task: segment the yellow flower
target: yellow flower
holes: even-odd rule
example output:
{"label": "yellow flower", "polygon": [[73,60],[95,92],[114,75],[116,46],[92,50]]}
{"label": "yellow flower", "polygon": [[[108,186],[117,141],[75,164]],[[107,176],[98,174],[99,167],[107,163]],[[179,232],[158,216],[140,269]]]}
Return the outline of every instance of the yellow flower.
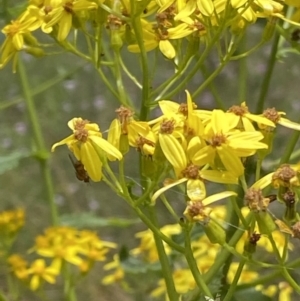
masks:
{"label": "yellow flower", "polygon": [[183,147],[174,136],[166,134],[160,134],[159,141],[162,149],[167,159],[174,168],[178,180],[173,181],[169,184],[155,192],[151,199],[153,203],[163,192],[177,185],[187,182],[187,195],[192,200],[203,200],[206,196],[206,190],[203,179],[218,183],[237,184],[237,177],[226,171],[200,169],[200,165],[194,159],[199,149],[203,147],[199,137],[192,138],[189,143],[186,150]]}
{"label": "yellow flower", "polygon": [[113,261],[106,264],[103,268],[106,271],[110,270],[114,270],[115,271],[111,274],[106,276],[102,279],[102,284],[107,285],[114,283],[119,282],[124,278],[125,273],[120,261],[119,257],[116,253],[113,258]]}
{"label": "yellow flower", "polygon": [[[119,144],[126,143],[123,138],[122,142],[122,137],[127,140],[130,146],[138,148],[143,154],[148,155],[153,155],[154,151],[154,147],[156,142],[156,137],[152,131],[148,123],[134,120],[132,116],[133,116],[133,112],[129,109],[122,106],[116,110],[118,118],[113,120],[110,126],[108,134],[108,142],[109,142],[118,149],[122,150],[127,147]],[[107,157],[111,160],[115,159],[110,156]]]}
{"label": "yellow flower", "polygon": [[[263,149],[267,148],[267,145],[258,141],[263,140],[263,136],[260,132],[254,131],[241,132],[233,129],[236,124],[233,124],[230,116],[220,110],[214,110],[212,114],[211,121],[205,128],[205,134],[204,138],[208,145],[203,147],[195,154],[193,159],[196,165],[203,165],[209,162],[210,165],[217,168],[225,169],[237,177],[242,175],[244,171],[244,167],[241,160],[242,157],[247,157],[252,155],[259,149]],[[219,160],[221,161],[222,165],[220,166]]]}
{"label": "yellow flower", "polygon": [[191,221],[197,222],[201,221],[205,222],[210,215],[212,210],[211,208],[207,207],[209,205],[215,202],[228,197],[230,196],[234,196],[238,195],[235,192],[231,191],[223,191],[225,192],[218,193],[205,198],[202,201],[201,199],[197,200],[192,200],[188,201],[187,206],[183,214]]}
{"label": "yellow flower", "polygon": [[59,274],[59,270],[51,266],[47,267],[46,266],[45,260],[41,259],[37,259],[32,263],[30,268],[27,271],[28,274],[33,276],[32,277],[30,281],[30,289],[34,291],[39,288],[43,280],[51,284],[54,284],[56,280],[56,276]]}
{"label": "yellow flower", "polygon": [[17,254],[12,254],[14,255],[9,256],[8,260],[7,260],[11,268],[11,270],[19,280],[24,280],[28,278],[27,267],[28,264],[26,260],[23,259],[23,257]]}
{"label": "yellow flower", "polygon": [[[283,117],[284,116],[287,114],[285,112],[281,112],[277,111],[274,107],[272,108],[267,109],[263,112],[263,116],[267,118],[273,122],[275,124],[279,124],[285,127],[296,130],[300,131],[300,124],[293,122],[288,119]],[[265,129],[266,128],[266,124],[261,124],[258,122],[261,129]]]}
{"label": "yellow flower", "polygon": [[77,14],[91,9],[95,9],[99,6],[95,2],[84,0],[51,0],[48,6],[44,8],[48,10],[47,16],[46,16],[49,20],[44,28],[46,29],[51,27],[57,24],[59,28],[57,38],[59,42],[65,40],[71,30],[73,17]]}
{"label": "yellow flower", "polygon": [[[238,283],[238,284],[247,283],[248,283],[255,280],[259,277],[259,273],[254,271],[248,270],[250,269],[246,266],[245,266],[239,278]],[[227,276],[227,279],[228,283],[232,283],[233,280],[235,276],[239,265],[237,262],[232,262],[234,263],[231,263]]]}
{"label": "yellow flower", "polygon": [[262,189],[263,189],[271,184],[277,189],[281,187],[285,187],[291,189],[294,187],[296,187],[300,186],[299,171],[300,173],[300,165],[299,163],[295,165],[284,164],[279,167],[276,171],[268,174],[253,184],[251,188]]}
{"label": "yellow flower", "polygon": [[[183,23],[178,25],[174,27],[170,27],[158,26],[153,29],[151,24],[146,22],[145,20],[142,20],[143,26],[142,31],[143,29],[143,34],[145,50],[149,51],[153,50],[158,47],[165,57],[169,59],[174,59],[176,55],[175,48],[169,40],[179,39],[187,36],[191,34],[194,30],[187,24]],[[140,49],[137,44],[133,44],[128,46],[128,51],[135,53],[139,53]]]}
{"label": "yellow flower", "polygon": [[122,159],[122,155],[119,150],[112,145],[103,138],[99,128],[97,124],[91,123],[87,120],[83,120],[82,118],[74,118],[68,122],[69,129],[73,130],[73,134],[52,146],[51,151],[54,151],[56,147],[62,145],[66,143],[69,148],[74,154],[77,160],[81,161],[85,168],[88,173],[89,177],[94,181],[100,181],[102,176],[102,163],[100,157],[105,154],[109,155],[113,158],[120,160]]}
{"label": "yellow flower", "polygon": [[[184,294],[191,290],[193,290],[196,286],[196,284],[192,274],[190,270],[188,269],[179,269],[175,271],[174,271],[172,276],[176,290],[179,294]],[[166,280],[162,279],[158,281],[158,287],[151,292],[151,296],[156,297],[158,297],[162,295],[162,294],[166,294],[166,286],[165,281]]]}
{"label": "yellow flower", "polygon": [[177,15],[176,15],[174,19],[178,21],[179,20],[184,20],[185,18],[191,16],[197,9],[197,14],[207,17],[212,17],[215,10],[213,0],[191,0],[186,2],[185,6],[179,10]]}
{"label": "yellow flower", "polygon": [[278,301],[291,301],[292,299],[293,289],[288,283],[284,282],[280,282],[279,285],[279,296]]}
{"label": "yellow flower", "polygon": [[39,27],[39,23],[36,18],[36,17],[28,15],[28,13],[26,12],[20,16],[17,20],[13,21],[2,29],[2,33],[6,35],[6,39],[0,49],[1,56],[0,57],[0,69],[6,65],[10,59],[13,59],[13,71],[16,71],[17,60],[17,56],[18,52],[24,49],[25,47],[26,40],[34,39],[30,32],[35,30]]}
{"label": "yellow flower", "polygon": [[25,214],[24,210],[20,208],[20,209],[4,211],[0,213],[0,235],[3,235],[12,236],[22,228],[24,224]]}
{"label": "yellow flower", "polygon": [[275,127],[275,125],[272,121],[267,118],[263,116],[255,115],[249,112],[248,107],[247,107],[245,102],[244,102],[239,106],[233,106],[228,110],[226,114],[230,117],[228,119],[230,123],[230,124],[234,125],[234,128],[247,131],[255,131],[255,129],[252,123],[253,121],[260,124],[270,127]]}
{"label": "yellow flower", "polygon": [[[151,262],[155,262],[159,260],[158,256],[155,242],[152,231],[148,230],[147,230],[140,232],[136,233],[136,237],[141,239],[140,245],[136,248],[131,250],[131,254],[136,255],[141,255],[146,261]],[[161,228],[160,231],[165,235],[168,237],[181,233],[181,228],[179,224],[175,224],[173,225],[167,225]],[[171,253],[171,248],[164,242],[165,249],[167,254]]]}

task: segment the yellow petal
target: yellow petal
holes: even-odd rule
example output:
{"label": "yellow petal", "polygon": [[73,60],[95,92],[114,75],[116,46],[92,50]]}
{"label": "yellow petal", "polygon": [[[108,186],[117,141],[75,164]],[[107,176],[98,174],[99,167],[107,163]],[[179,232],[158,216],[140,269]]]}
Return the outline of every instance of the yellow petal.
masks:
{"label": "yellow petal", "polygon": [[90,136],[89,138],[92,142],[95,146],[96,145],[103,150],[103,151],[119,160],[121,160],[123,157],[120,151],[115,147],[109,143],[109,142],[102,138],[97,136]]}
{"label": "yellow petal", "polygon": [[263,189],[272,183],[272,179],[274,172],[269,174],[268,174],[256,182],[250,187],[252,188],[261,189],[261,190]]}
{"label": "yellow petal", "polygon": [[238,184],[238,178],[230,172],[225,171],[209,170],[200,171],[200,177],[206,180],[217,183],[230,184]]}
{"label": "yellow petal", "polygon": [[71,135],[57,143],[54,144],[51,148],[51,152],[53,152],[57,146],[63,145],[65,144],[69,145],[68,144],[76,143],[77,141],[74,136],[73,134]]}
{"label": "yellow petal", "polygon": [[279,124],[288,128],[300,131],[300,124],[293,122],[285,118],[282,118],[282,116],[278,122]]}
{"label": "yellow petal", "polygon": [[179,180],[174,182],[173,183],[162,188],[155,192],[151,198],[151,204],[154,205],[155,205],[156,199],[163,193],[169,189],[175,186],[183,183],[187,181],[189,179],[185,178],[183,178]]}
{"label": "yellow petal", "polygon": [[242,163],[241,164],[241,159],[234,154],[226,145],[222,145],[221,147],[217,147],[217,151],[220,158],[226,170],[232,173],[236,176],[238,177],[242,175],[244,172],[244,167]]}
{"label": "yellow petal", "polygon": [[206,196],[206,189],[203,181],[199,179],[195,180],[189,179],[187,183],[187,194],[191,201],[192,200],[203,200]]}
{"label": "yellow petal", "polygon": [[31,280],[30,283],[30,289],[34,291],[39,287],[40,283],[40,279],[38,275],[33,275]]}
{"label": "yellow petal", "polygon": [[174,136],[167,134],[159,134],[159,142],[162,150],[165,156],[172,166],[176,169],[182,170],[186,168],[187,164],[187,161],[185,153],[182,146]]}
{"label": "yellow petal", "polygon": [[199,9],[201,13],[205,16],[211,16],[213,14],[214,10],[214,6],[212,1],[210,0],[198,0],[197,3]]}
{"label": "yellow petal", "polygon": [[202,201],[203,205],[206,206],[211,204],[219,200],[226,198],[230,196],[237,196],[237,193],[236,193],[232,191],[223,191],[225,192],[218,193],[210,196],[206,198]]}
{"label": "yellow petal", "polygon": [[164,55],[165,56],[169,59],[173,59],[174,58],[176,54],[175,50],[173,46],[170,42],[169,40],[163,40],[159,41],[159,46],[160,50]]}
{"label": "yellow petal", "polygon": [[206,164],[211,163],[214,159],[216,153],[216,149],[209,145],[208,145],[206,146],[205,146],[196,153],[191,159],[193,164],[200,166],[202,166]]}
{"label": "yellow petal", "polygon": [[63,12],[62,16],[59,22],[59,28],[58,35],[57,37],[58,41],[64,41],[67,37],[69,33],[72,26],[72,14],[71,14],[67,12]]}
{"label": "yellow petal", "polygon": [[80,151],[80,159],[85,168],[88,173],[89,177],[95,182],[97,182],[101,180],[102,176],[102,163],[94,147],[90,141],[81,144]]}

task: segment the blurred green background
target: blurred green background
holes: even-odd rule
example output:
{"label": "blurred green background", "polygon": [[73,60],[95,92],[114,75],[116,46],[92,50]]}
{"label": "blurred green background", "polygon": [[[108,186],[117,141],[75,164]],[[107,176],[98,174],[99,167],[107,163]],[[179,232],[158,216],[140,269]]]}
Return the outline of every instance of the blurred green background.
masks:
{"label": "blurred green background", "polygon": [[[43,180],[38,162],[32,155],[35,149],[32,133],[18,73],[12,74],[11,63],[0,71],[0,192],[1,196],[0,209],[4,210],[22,207],[26,212],[26,223],[14,247],[15,251],[25,251],[33,245],[35,237],[51,224],[50,210],[45,197]],[[47,148],[50,150],[52,144],[69,135],[70,131],[67,126],[67,122],[74,117],[82,117],[99,124],[105,136],[119,103],[103,84],[92,66],[76,56],[55,49],[57,54],[38,59],[25,54],[21,55],[32,91],[37,92],[34,96],[36,107]],[[66,147],[59,147],[51,156],[50,164],[55,191],[55,199],[60,215],[91,213],[103,218],[123,218],[134,220],[135,216],[131,209],[102,182],[86,184],[77,180]],[[287,57],[281,56],[275,68],[265,107],[274,107],[278,110],[287,112],[288,119],[300,122],[300,89],[299,80],[300,76],[299,57],[296,53]],[[271,48],[270,42],[243,62],[247,65],[247,83],[245,100],[251,110],[255,108]],[[106,287],[100,284],[103,273],[100,264],[92,272],[93,277],[87,277],[80,286],[78,300],[133,300],[131,296],[114,286]],[[239,74],[240,62],[231,62],[214,82],[214,88],[226,104],[227,108],[240,102],[239,85]],[[138,242],[133,236],[134,232],[146,229],[141,223],[134,223],[126,227],[96,227],[102,239],[117,242],[120,246],[125,245],[130,248],[136,246]],[[281,156],[293,132],[279,126],[273,152],[263,165],[267,173],[275,168],[274,161]],[[127,158],[126,173],[132,181],[139,181],[138,157],[133,149]],[[212,109],[217,107],[213,93],[208,88],[194,100],[200,109]],[[157,85],[170,76],[173,71],[172,65],[160,55],[155,81]],[[139,64],[136,63],[136,56],[128,53],[123,49],[126,65],[135,74],[140,74]],[[261,37],[261,24],[257,23],[249,29],[247,45],[251,45]],[[141,92],[126,79],[125,82],[134,103],[139,107]],[[191,92],[204,81],[200,71],[187,87]],[[208,70],[214,70],[218,63],[213,53],[209,60],[205,63]],[[10,17],[1,7],[0,28],[4,27]],[[161,207],[160,218],[166,222],[175,222],[166,215],[165,209]],[[9,5],[12,15],[16,12],[13,7],[23,2],[10,0]],[[22,300],[40,300],[35,295],[28,292]],[[185,94],[183,92],[172,99],[179,102],[185,102]],[[138,293],[144,289],[141,283],[134,300],[147,300]],[[52,300],[57,300],[58,286],[52,289]],[[275,204],[270,207],[275,214],[283,208]],[[5,275],[0,274],[1,289],[5,292],[4,281]],[[178,214],[183,211],[185,205],[181,202],[178,206]],[[105,71],[109,80],[113,80],[108,69]],[[4,42],[4,35],[0,33],[0,44]],[[299,279],[299,271],[295,271],[294,275]],[[44,85],[49,87],[39,92]],[[48,85],[51,80],[57,83]],[[298,162],[297,156],[292,162]],[[20,161],[13,159],[20,157]]]}

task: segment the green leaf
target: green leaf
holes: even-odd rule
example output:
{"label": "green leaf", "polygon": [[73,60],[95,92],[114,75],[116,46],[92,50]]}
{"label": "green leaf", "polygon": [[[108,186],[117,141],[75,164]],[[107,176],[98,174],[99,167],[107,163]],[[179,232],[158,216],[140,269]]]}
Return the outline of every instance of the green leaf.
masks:
{"label": "green leaf", "polygon": [[106,218],[97,216],[93,213],[89,212],[85,212],[83,213],[75,214],[71,214],[61,215],[60,220],[61,224],[80,228],[91,228],[108,227],[106,226],[124,228],[130,226],[134,224],[140,223],[139,219],[112,218]]}
{"label": "green leaf", "polygon": [[26,158],[30,156],[30,153],[25,151],[25,152],[16,151],[12,153],[11,153],[8,155],[4,156],[0,156],[0,174],[2,174],[9,170],[10,170],[17,167],[18,166],[21,159]]}

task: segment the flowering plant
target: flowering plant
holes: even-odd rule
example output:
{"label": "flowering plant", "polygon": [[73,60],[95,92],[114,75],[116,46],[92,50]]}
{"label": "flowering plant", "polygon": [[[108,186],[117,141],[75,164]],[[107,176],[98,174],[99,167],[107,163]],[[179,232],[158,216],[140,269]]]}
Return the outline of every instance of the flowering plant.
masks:
{"label": "flowering plant", "polygon": [[[299,52],[299,1],[255,0],[175,0],[29,0],[21,14],[2,29],[5,38],[0,49],[0,69],[12,62],[12,71],[19,74],[32,126],[36,148],[35,157],[41,162],[51,214],[52,225],[36,238],[28,253],[34,257],[30,264],[23,256],[10,252],[17,233],[23,224],[24,211],[5,211],[0,215],[1,253],[12,280],[36,292],[47,292],[46,285],[55,285],[59,280],[65,284],[62,290],[65,300],[76,300],[76,289],[80,279],[91,271],[97,261],[107,261],[102,269],[107,274],[100,279],[103,285],[119,284],[130,295],[138,289],[127,279],[137,274],[153,273],[154,282],[150,281],[139,300],[237,300],[250,291],[257,300],[292,300],[292,295],[300,295],[299,278],[293,273],[300,265],[299,259],[293,259],[293,241],[300,236],[300,219],[297,209],[300,181],[300,163],[290,164],[290,160],[299,136],[300,124],[292,121],[273,107],[264,109],[271,76],[280,45],[282,53]],[[45,145],[23,60],[23,52],[35,57],[43,57],[51,54],[49,46],[69,52],[92,66],[119,105],[107,131],[100,131],[101,119],[89,121],[89,116],[78,116],[66,121],[72,133],[51,146],[51,153],[64,144],[67,148],[78,180],[85,182],[103,182],[108,185],[111,194],[117,196],[128,205],[147,229],[134,235],[140,242],[138,246],[124,251],[117,241],[105,241],[92,231],[67,226],[61,223],[53,194],[53,186],[48,165],[49,151]],[[234,61],[239,61],[243,67],[246,59],[265,45],[272,42],[273,46],[256,109],[251,111],[252,100],[240,99],[240,103],[230,106],[214,90],[214,79]],[[273,142],[281,125],[296,132],[280,161],[268,167],[266,163],[273,152]],[[210,109],[205,108],[199,96],[208,86],[214,94],[218,105]],[[126,170],[133,162],[131,149],[135,149],[134,156],[138,157],[139,181],[130,182]],[[254,27],[260,32],[260,39],[247,48],[246,38]],[[240,75],[239,87],[246,86],[245,67]],[[166,64],[172,73],[165,76],[159,62]],[[127,64],[127,56],[134,56],[137,63],[133,67]],[[209,72],[205,66],[211,58],[217,63]],[[282,211],[275,214],[269,208],[276,202]],[[161,205],[165,206],[164,217],[160,217]],[[179,192],[174,201],[171,196],[174,190]],[[115,252],[109,261],[108,251]]]}

